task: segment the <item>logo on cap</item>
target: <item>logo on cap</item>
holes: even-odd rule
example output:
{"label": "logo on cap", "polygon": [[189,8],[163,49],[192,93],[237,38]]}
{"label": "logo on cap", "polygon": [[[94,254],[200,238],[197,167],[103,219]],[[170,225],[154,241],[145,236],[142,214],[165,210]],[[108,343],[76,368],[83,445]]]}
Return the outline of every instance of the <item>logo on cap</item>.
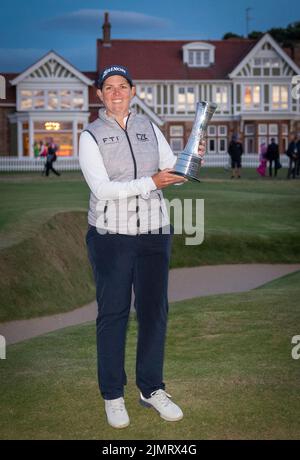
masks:
{"label": "logo on cap", "polygon": [[113,66],[107,69],[103,72],[102,79],[105,78],[108,73],[114,72],[118,71],[116,72],[121,72],[125,74],[126,76],[127,74],[127,73],[125,69],[121,67]]}

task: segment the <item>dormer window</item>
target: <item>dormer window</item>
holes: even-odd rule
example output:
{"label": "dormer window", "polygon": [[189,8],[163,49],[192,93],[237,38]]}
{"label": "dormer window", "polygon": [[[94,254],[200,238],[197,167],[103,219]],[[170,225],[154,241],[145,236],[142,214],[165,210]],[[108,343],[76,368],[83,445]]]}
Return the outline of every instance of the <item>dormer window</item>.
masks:
{"label": "dormer window", "polygon": [[183,59],[184,63],[191,67],[208,67],[214,63],[215,53],[215,46],[207,43],[201,42],[194,42],[183,46]]}
{"label": "dormer window", "polygon": [[188,55],[188,63],[190,67],[205,67],[209,66],[209,51],[207,50],[189,50]]}

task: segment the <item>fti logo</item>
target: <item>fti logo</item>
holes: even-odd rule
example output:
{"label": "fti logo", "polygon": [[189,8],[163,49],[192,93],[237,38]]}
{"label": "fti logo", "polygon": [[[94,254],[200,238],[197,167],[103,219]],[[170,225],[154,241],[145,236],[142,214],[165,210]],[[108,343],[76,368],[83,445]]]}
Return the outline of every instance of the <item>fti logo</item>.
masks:
{"label": "fti logo", "polygon": [[119,143],[119,141],[120,141],[118,136],[109,136],[111,137],[107,137],[102,139],[104,144],[112,144]]}

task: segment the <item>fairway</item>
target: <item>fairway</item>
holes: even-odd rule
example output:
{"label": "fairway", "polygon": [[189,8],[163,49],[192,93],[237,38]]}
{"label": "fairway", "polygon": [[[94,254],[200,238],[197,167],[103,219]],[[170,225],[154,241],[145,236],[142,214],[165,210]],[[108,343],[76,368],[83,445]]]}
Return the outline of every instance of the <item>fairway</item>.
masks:
{"label": "fairway", "polygon": [[300,314],[299,308],[300,284],[300,271],[247,293],[205,297],[172,304],[170,310],[165,367],[166,388],[182,408],[185,416],[182,421],[175,423],[164,422],[153,410],[146,410],[138,404],[138,391],[135,385],[135,348],[137,331],[134,314],[131,318],[127,343],[126,370],[129,378],[125,394],[131,425],[123,430],[114,430],[106,423],[102,401],[99,396],[96,377],[95,324],[91,323],[65,329],[8,347],[6,360],[1,362],[0,373],[0,438],[5,439],[165,439],[300,439],[300,403],[299,394],[300,360],[292,360],[292,336],[299,334]]}
{"label": "fairway", "polygon": [[[95,296],[95,287],[85,247],[89,190],[80,172],[70,172],[58,177],[42,177],[38,173],[0,174],[0,237],[1,241],[0,260],[0,321],[33,317],[68,311],[94,300]],[[286,172],[281,170],[279,179],[258,178],[254,169],[244,169],[242,180],[230,180],[228,170],[203,168],[203,181],[199,184],[187,183],[180,187],[170,187],[164,194],[171,200],[175,198],[204,199],[204,243],[196,246],[185,246],[185,235],[174,235],[171,268],[205,265],[241,263],[296,263],[300,261],[300,215],[300,180],[284,180]]]}

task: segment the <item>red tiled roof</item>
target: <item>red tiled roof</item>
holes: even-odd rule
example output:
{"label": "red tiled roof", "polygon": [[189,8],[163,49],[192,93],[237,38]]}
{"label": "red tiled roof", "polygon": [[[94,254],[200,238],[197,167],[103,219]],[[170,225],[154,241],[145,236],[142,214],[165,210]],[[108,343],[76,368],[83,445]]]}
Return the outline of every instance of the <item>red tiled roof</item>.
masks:
{"label": "red tiled roof", "polygon": [[130,69],[133,79],[138,80],[144,79],[149,80],[155,79],[164,80],[223,79],[227,79],[229,74],[240,62],[257,42],[256,40],[241,39],[227,40],[204,41],[215,46],[215,63],[207,68],[189,68],[183,61],[183,55],[182,46],[187,44],[192,41],[145,40],[111,40],[111,47],[103,46],[103,40],[97,39],[97,58],[98,72],[104,67],[113,64],[118,64],[125,65]]}

